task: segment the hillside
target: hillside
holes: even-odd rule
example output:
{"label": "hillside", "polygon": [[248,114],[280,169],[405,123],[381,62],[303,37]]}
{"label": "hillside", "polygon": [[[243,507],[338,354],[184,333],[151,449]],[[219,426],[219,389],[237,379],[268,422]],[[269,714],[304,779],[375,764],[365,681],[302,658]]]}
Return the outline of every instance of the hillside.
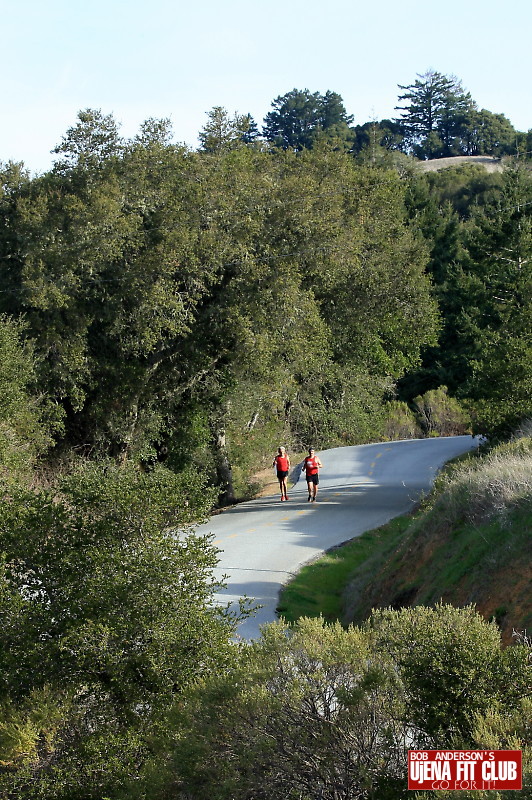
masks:
{"label": "hillside", "polygon": [[432,496],[413,514],[395,519],[388,524],[328,553],[321,559],[306,567],[285,589],[280,599],[279,610],[287,620],[294,621],[300,616],[321,614],[328,620],[340,619],[343,624],[359,623],[368,618],[373,608],[399,608],[420,605],[432,606],[441,601],[457,606],[473,605],[485,619],[494,618],[500,627],[503,641],[509,644],[514,630],[530,629],[532,622],[532,567],[530,539],[532,528],[532,438],[523,437],[482,456],[470,455],[449,466],[439,478]]}
{"label": "hillside", "polygon": [[440,479],[435,498],[429,508],[416,516],[406,530],[400,543],[377,572],[366,580],[354,578],[345,591],[345,621],[359,621],[367,616],[373,607],[431,605],[441,600],[459,606],[471,604],[487,619],[494,617],[500,626],[504,641],[510,642],[513,629],[529,628],[532,621],[532,565],[530,548],[532,525],[532,438],[524,438],[500,447],[481,460],[469,457]]}
{"label": "hillside", "polygon": [[421,171],[426,172],[430,172],[442,170],[451,167],[460,166],[464,164],[474,164],[482,166],[489,172],[502,172],[503,168],[503,164],[502,159],[486,155],[479,155],[477,156],[458,156],[432,159],[424,161],[420,161],[418,165]]}

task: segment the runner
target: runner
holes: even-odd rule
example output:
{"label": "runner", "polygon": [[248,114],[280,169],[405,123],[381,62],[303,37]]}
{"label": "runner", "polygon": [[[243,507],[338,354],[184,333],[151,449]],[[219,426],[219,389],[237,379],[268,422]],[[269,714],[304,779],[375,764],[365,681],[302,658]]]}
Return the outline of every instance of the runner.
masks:
{"label": "runner", "polygon": [[319,478],[319,468],[324,467],[319,458],[319,457],[315,455],[315,450],[312,448],[309,449],[309,455],[304,460],[302,470],[306,472],[306,478],[308,489],[308,502],[315,502],[318,490]]}
{"label": "runner", "polygon": [[274,458],[272,466],[276,467],[281,494],[281,501],[285,501],[289,500],[287,493],[287,486],[286,481],[290,468],[290,460],[286,452],[285,447],[281,446],[278,449],[278,453]]}

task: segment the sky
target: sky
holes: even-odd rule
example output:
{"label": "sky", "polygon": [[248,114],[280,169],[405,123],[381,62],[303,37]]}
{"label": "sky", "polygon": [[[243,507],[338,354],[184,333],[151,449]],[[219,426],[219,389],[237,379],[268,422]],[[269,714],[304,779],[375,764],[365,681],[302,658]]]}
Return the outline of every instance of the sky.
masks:
{"label": "sky", "polygon": [[329,89],[341,95],[348,114],[354,114],[354,124],[398,116],[398,85],[408,85],[429,69],[458,78],[480,108],[505,115],[519,131],[532,129],[532,46],[532,2],[516,0],[506,5],[494,0],[450,0],[434,4],[423,0],[329,0],[288,0],[277,4],[244,0],[35,0],[0,0],[0,87],[1,93],[0,162],[21,161],[34,175],[50,169],[55,157],[50,152],[77,121],[77,112],[90,107],[114,116],[126,138],[134,136],[147,118],[171,118],[175,141],[198,147],[197,136],[213,107],[222,106],[230,113],[251,114],[260,127],[274,100],[295,88],[324,93]]}

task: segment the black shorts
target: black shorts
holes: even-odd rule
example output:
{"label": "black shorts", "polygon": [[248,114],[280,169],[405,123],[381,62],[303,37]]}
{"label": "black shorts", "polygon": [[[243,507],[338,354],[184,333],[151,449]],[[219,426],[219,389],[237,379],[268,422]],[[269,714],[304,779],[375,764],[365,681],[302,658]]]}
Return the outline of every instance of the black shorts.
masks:
{"label": "black shorts", "polygon": [[318,473],[314,473],[316,474],[307,475],[305,480],[309,483],[314,483],[312,484],[317,485],[319,484],[319,480]]}
{"label": "black shorts", "polygon": [[277,474],[277,478],[279,479],[283,479],[287,477],[289,473],[288,471],[279,471],[278,469]]}

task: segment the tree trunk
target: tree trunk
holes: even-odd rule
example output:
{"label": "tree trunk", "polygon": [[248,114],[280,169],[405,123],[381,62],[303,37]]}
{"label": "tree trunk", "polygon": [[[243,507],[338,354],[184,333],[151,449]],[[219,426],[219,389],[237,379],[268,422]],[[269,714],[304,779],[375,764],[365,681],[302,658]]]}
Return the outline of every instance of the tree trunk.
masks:
{"label": "tree trunk", "polygon": [[212,425],[215,465],[217,477],[217,484],[220,490],[219,499],[219,505],[229,505],[235,502],[235,498],[231,465],[228,456],[226,445],[225,416],[227,412],[227,404],[214,416]]}

